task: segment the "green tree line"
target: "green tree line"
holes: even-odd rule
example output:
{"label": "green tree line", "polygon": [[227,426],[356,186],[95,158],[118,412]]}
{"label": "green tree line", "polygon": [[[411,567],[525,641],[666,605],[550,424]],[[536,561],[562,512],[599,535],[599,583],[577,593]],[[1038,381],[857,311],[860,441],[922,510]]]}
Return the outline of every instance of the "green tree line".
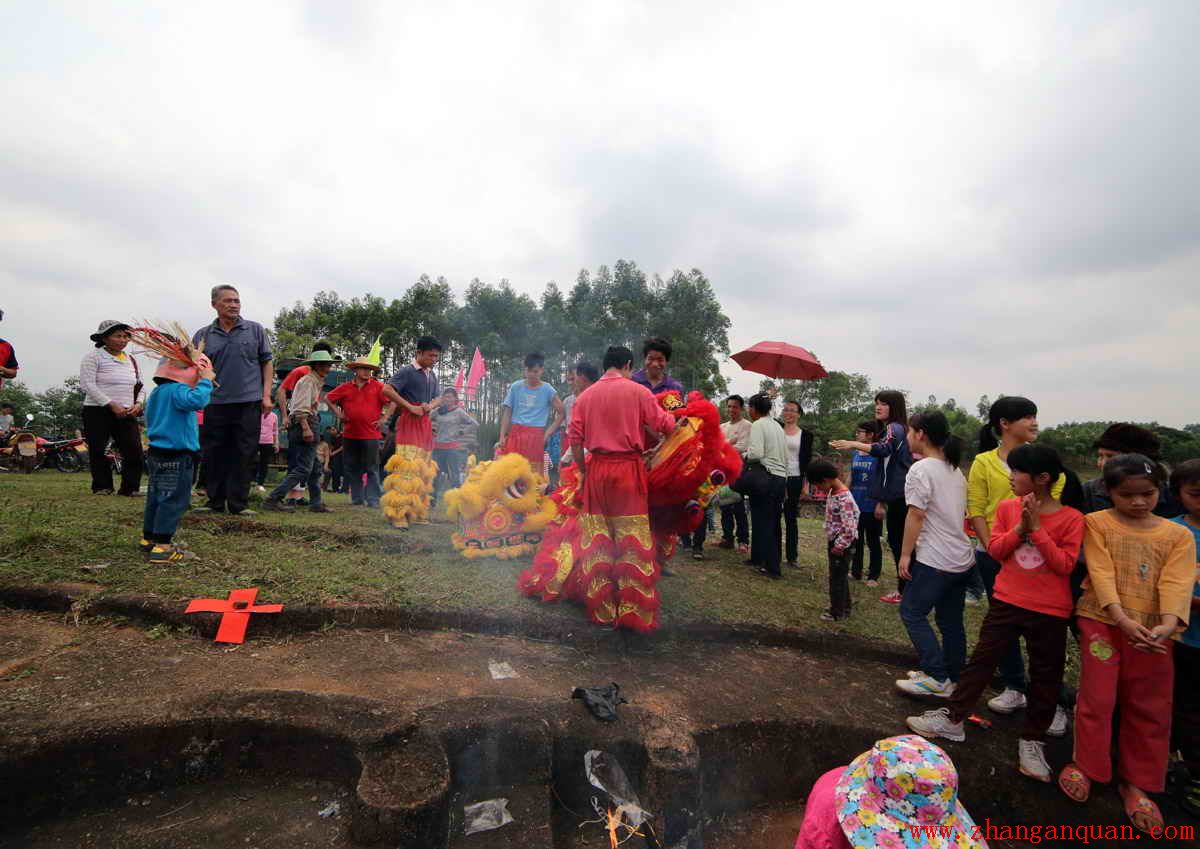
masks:
{"label": "green tree line", "polygon": [[546,380],[562,390],[569,368],[581,358],[599,365],[607,346],[626,344],[640,357],[640,343],[648,336],[666,336],[675,348],[670,371],[688,387],[718,395],[727,389],[719,364],[729,355],[728,331],[730,324],[709,281],[700,270],[674,271],[669,277],[649,276],[633,262],[622,260],[591,272],[582,269],[566,293],[554,281],[547,284],[538,300],[516,292],[506,280],[493,285],[473,279],[460,302],[445,279],[423,276],[400,297],[389,300],[372,294],[346,300],[334,292],[320,292],[309,305],[298,303],[279,312],[273,326],[278,354],[301,356],[319,339],[331,341],[337,353],[350,358],[365,353],[377,337],[381,339],[383,372],[391,374],[411,358],[418,338],[429,333],[445,345],[438,373],[442,385],[451,385],[460,369],[466,370],[477,346],[487,361],[488,374],[476,406],[485,421],[494,421],[508,383],[521,378],[523,357],[534,350],[546,356]]}

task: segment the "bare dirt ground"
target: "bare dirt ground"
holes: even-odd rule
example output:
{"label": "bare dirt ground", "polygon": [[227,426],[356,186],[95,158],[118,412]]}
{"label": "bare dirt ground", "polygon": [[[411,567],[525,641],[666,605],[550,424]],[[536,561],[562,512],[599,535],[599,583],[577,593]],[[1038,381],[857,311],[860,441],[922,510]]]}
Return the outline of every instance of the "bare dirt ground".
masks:
{"label": "bare dirt ground", "polygon": [[[115,729],[161,728],[203,716],[257,717],[270,699],[294,701],[290,723],[334,726],[356,741],[382,740],[447,711],[460,723],[484,721],[493,704],[570,728],[571,741],[586,750],[623,735],[645,739],[649,748],[695,750],[703,787],[705,845],[719,849],[791,846],[808,788],[820,772],[847,762],[877,738],[906,731],[902,718],[923,708],[895,693],[891,682],[904,671],[894,664],[855,658],[852,642],[840,654],[717,642],[640,642],[635,638],[582,648],[560,642],[446,631],[334,630],[273,638],[254,637],[241,647],[222,646],[170,628],[149,629],[53,614],[0,609],[0,751],[31,758],[66,741],[100,739]],[[344,768],[312,762],[300,777],[268,767],[196,778],[114,799],[102,793],[22,823],[19,810],[0,833],[0,847],[200,847],[351,846],[343,820],[356,784]],[[994,717],[992,730],[970,729],[967,744],[945,744],[962,773],[962,796],[971,811],[1005,822],[1123,822],[1112,792],[1099,787],[1089,808],[1068,807],[1055,787],[1038,785],[1015,774],[1018,718]],[[598,825],[576,826],[594,813],[550,797],[554,789],[537,783],[510,787],[515,822],[494,832],[453,838],[452,846],[602,846],[608,838]],[[629,701],[616,723],[599,723],[569,696],[573,687],[618,681]],[[456,783],[456,804],[479,800],[506,789],[503,780],[481,774]],[[519,677],[495,680],[489,671],[489,661],[508,662]],[[1052,745],[1047,755],[1055,767],[1069,758],[1069,740]],[[324,818],[317,813],[339,799],[341,812]],[[63,763],[62,781],[70,783],[72,764]],[[550,831],[553,817],[569,826]]]}

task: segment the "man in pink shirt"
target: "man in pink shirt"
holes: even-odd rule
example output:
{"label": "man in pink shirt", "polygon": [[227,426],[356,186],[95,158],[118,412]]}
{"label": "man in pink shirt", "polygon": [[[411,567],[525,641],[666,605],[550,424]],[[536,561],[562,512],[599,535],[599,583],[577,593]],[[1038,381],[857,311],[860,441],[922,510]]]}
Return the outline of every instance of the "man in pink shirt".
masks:
{"label": "man in pink shirt", "polygon": [[568,432],[572,454],[582,480],[583,508],[579,515],[581,534],[576,560],[581,566],[581,584],[585,589],[585,603],[593,622],[647,632],[657,627],[659,600],[656,585],[660,572],[649,524],[646,468],[642,456],[646,448],[646,431],[663,435],[674,429],[676,420],[661,407],[649,390],[631,380],[633,355],[627,347],[609,347],[604,359],[605,374],[575,400]]}

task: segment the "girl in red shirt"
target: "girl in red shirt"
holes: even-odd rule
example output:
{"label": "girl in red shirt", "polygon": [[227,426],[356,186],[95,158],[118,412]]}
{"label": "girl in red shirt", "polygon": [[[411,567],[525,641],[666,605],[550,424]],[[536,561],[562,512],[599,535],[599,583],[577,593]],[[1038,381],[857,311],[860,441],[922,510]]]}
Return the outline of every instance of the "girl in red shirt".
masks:
{"label": "girl in red shirt", "polygon": [[1055,499],[1050,491],[1060,476],[1067,475],[1063,501],[1079,503],[1083,493],[1077,479],[1065,470],[1057,453],[1047,446],[1033,443],[1014,448],[1007,459],[1014,498],[1001,502],[995,516],[988,553],[1002,564],[995,583],[995,594],[982,626],[975,650],[947,706],[906,719],[909,728],[926,737],[964,741],[963,722],[989,684],[999,662],[1013,641],[1024,635],[1030,659],[1026,722],[1019,741],[1019,772],[1038,781],[1049,782],[1052,776],[1043,752],[1047,730],[1053,720],[1065,666],[1068,623],[1074,606],[1069,581],[1082,545],[1085,524],[1082,512]]}

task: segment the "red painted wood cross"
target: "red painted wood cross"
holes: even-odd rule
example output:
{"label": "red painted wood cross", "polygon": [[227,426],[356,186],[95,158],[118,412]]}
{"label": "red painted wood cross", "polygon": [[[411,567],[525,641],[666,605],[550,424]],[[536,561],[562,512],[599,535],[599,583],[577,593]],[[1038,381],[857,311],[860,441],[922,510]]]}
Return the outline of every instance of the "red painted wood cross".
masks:
{"label": "red painted wood cross", "polygon": [[228,643],[243,644],[251,613],[279,613],[284,608],[282,604],[255,605],[258,588],[232,590],[228,599],[197,599],[190,601],[184,613],[211,612],[223,614],[214,641]]}

